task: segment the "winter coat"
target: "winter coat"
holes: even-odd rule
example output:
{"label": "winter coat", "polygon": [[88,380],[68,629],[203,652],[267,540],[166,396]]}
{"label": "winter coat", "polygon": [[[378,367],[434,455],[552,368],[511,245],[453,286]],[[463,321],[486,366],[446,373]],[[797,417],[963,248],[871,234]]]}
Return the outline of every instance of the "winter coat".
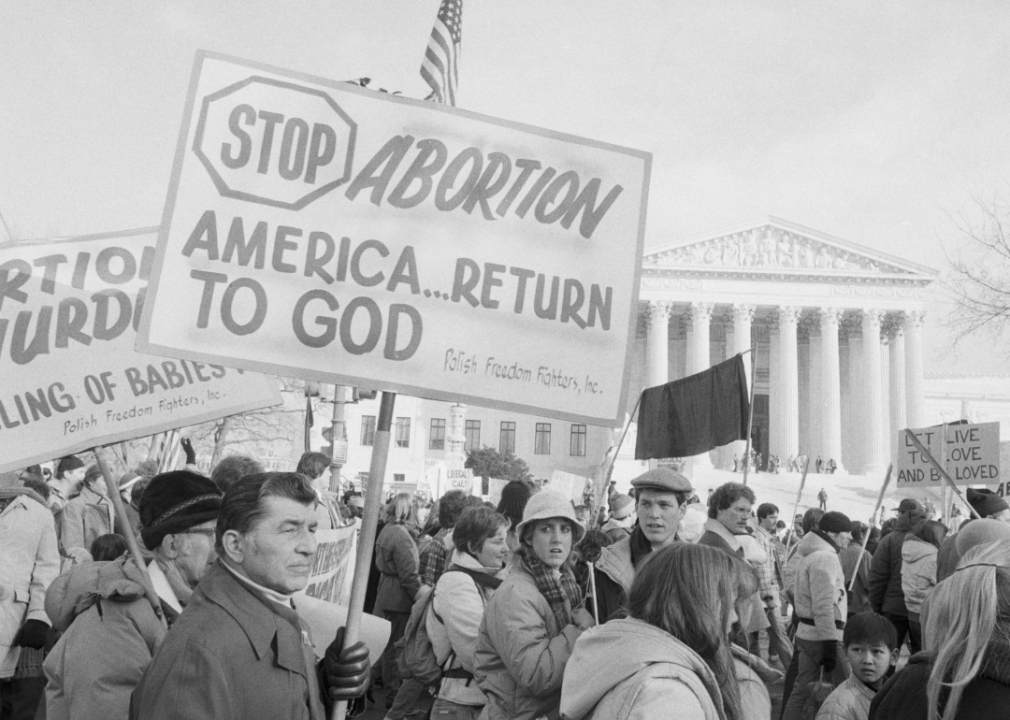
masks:
{"label": "winter coat", "polygon": [[[698,542],[699,545],[705,545],[719,549],[745,560],[749,549],[753,554],[756,560],[763,563],[767,558],[766,554],[758,542],[748,535],[737,536],[732,533],[721,523],[715,519],[709,518],[704,525],[705,531]],[[764,611],[765,605],[758,590],[749,600],[751,611],[743,629],[746,633],[756,632],[768,628],[770,624]]]}
{"label": "winter coat", "polygon": [[378,612],[387,611],[409,613],[421,585],[419,574],[419,557],[415,540],[403,524],[387,523],[379,536],[376,544],[375,563],[381,574],[379,581],[374,609]]}
{"label": "winter coat", "polygon": [[111,503],[108,498],[85,485],[78,496],[68,501],[61,514],[60,519],[61,526],[60,541],[64,554],[71,548],[82,548],[89,551],[94,540],[101,535],[112,533],[114,516]]}
{"label": "winter coat", "polygon": [[321,694],[317,692],[316,666],[309,631],[293,611],[266,597],[236,578],[219,560],[204,575],[183,612],[156,653],[133,696],[130,709],[130,719],[135,720],[325,720]]}
{"label": "winter coat", "polygon": [[0,516],[0,679],[13,676],[22,648],[11,646],[14,639],[26,620],[39,620],[48,623],[45,608],[46,590],[59,573],[59,559],[55,528],[52,515],[43,498],[33,491],[23,488],[4,488],[0,493],[0,499],[12,498]]}
{"label": "winter coat", "polygon": [[[448,668],[464,670],[472,675],[474,671],[474,657],[480,625],[487,605],[494,592],[493,588],[479,585],[467,574],[459,572],[444,572],[438,580],[432,605],[434,613],[427,616],[427,630],[437,658],[441,659],[453,656]],[[487,700],[473,678],[445,677],[440,684],[438,697],[461,705],[482,706]],[[469,553],[454,551],[448,566],[456,565],[500,577],[504,571],[484,567]]]}
{"label": "winter coat", "polygon": [[632,526],[624,526],[618,523],[615,519],[611,518],[600,528],[613,543],[623,539],[631,534],[632,530]]}
{"label": "winter coat", "polygon": [[166,632],[154,609],[158,602],[145,595],[143,580],[133,562],[124,557],[114,561],[86,563],[75,567],[55,580],[47,593],[47,610],[55,628],[64,632],[42,665],[47,679],[46,694],[47,720],[124,720],[128,717],[131,695]]}
{"label": "winter coat", "polygon": [[839,557],[843,570],[846,588],[848,588],[854,572],[857,576],[851,592],[847,594],[849,615],[872,609],[869,600],[869,589],[868,585],[871,555],[857,544],[853,543],[839,551]]}
{"label": "winter coat", "polygon": [[621,614],[637,568],[652,554],[652,547],[640,529],[636,526],[630,535],[602,549],[601,554],[595,565],[596,590],[599,616],[602,622]]}
{"label": "winter coat", "polygon": [[575,642],[583,631],[573,624],[560,628],[546,599],[537,588],[533,577],[521,563],[513,563],[508,576],[488,603],[481,622],[474,658],[474,673],[479,686],[487,698],[484,716],[489,720],[532,720],[544,715],[556,720],[565,668]]}
{"label": "winter coat", "polygon": [[[980,674],[966,686],[960,700],[955,720],[1006,720],[1010,704],[1010,646],[991,641]],[[919,653],[911,658],[906,666],[895,674],[881,689],[871,703],[869,720],[927,720],[928,714],[927,684],[932,667],[932,657],[927,653]]]}
{"label": "winter coat", "polygon": [[871,704],[876,692],[852,674],[848,679],[840,685],[825,699],[816,716],[816,720],[867,720]]}
{"label": "winter coat", "polygon": [[565,674],[561,697],[561,715],[568,720],[665,720],[674,716],[679,720],[724,720],[725,716],[717,680],[710,669],[696,652],[668,633],[640,620],[628,618],[608,622],[583,634],[576,644]]}
{"label": "winter coat", "polygon": [[906,608],[910,614],[919,614],[924,600],[936,584],[938,548],[910,533],[902,546],[902,558],[901,579]]}
{"label": "winter coat", "polygon": [[[797,566],[794,593],[795,614],[801,621],[797,627],[796,638],[815,641],[842,639],[842,630],[837,627],[847,619],[847,602],[844,575],[836,548],[815,531],[806,534],[800,542],[798,552],[801,558]],[[804,619],[813,620],[813,624],[804,623]]]}
{"label": "winter coat", "polygon": [[893,530],[881,539],[871,561],[870,576],[870,601],[875,611],[908,616],[901,584],[901,569],[902,561],[901,552],[905,537],[912,529],[908,516],[900,516]]}

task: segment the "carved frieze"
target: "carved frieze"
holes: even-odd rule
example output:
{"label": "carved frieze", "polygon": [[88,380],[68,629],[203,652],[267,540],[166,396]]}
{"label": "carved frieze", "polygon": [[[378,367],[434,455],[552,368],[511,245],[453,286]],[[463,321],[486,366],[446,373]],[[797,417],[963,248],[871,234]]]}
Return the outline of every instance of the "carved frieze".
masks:
{"label": "carved frieze", "polygon": [[909,274],[907,270],[792,232],[769,225],[669,250],[654,258],[655,263],[660,266],[693,265],[750,268],[783,268],[899,274]]}

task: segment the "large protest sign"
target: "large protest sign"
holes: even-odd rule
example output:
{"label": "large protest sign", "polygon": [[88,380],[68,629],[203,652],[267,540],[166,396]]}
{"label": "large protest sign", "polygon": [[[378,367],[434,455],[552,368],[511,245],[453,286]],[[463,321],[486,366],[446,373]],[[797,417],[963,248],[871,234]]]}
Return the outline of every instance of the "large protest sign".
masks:
{"label": "large protest sign", "polygon": [[305,593],[310,596],[330,602],[346,605],[349,600],[355,555],[355,546],[357,525],[349,525],[344,527],[328,530],[320,530],[316,532],[317,550],[313,566]]}
{"label": "large protest sign", "polygon": [[376,387],[422,397],[473,403],[588,422],[612,422],[623,413],[629,356],[634,330],[651,154],[203,52],[197,57],[138,344],[145,351],[350,385]]}
{"label": "large protest sign", "polygon": [[587,487],[591,487],[591,481],[584,477],[562,471],[555,470],[549,480],[548,487],[565,495],[572,498],[573,502],[581,505],[584,501],[584,496]]}
{"label": "large protest sign", "polygon": [[0,250],[0,472],[104,444],[147,435],[281,403],[275,380],[261,375],[193,361],[171,360],[135,352],[136,331],[154,250],[157,228],[44,242],[4,243]]}
{"label": "large protest sign", "polygon": [[[1000,424],[996,422],[977,424],[955,424],[934,426],[912,431],[933,457],[948,473],[957,486],[1001,484],[1000,473]],[[897,488],[919,487],[939,487],[944,483],[939,473],[916,447],[902,430],[898,436],[897,479]]]}

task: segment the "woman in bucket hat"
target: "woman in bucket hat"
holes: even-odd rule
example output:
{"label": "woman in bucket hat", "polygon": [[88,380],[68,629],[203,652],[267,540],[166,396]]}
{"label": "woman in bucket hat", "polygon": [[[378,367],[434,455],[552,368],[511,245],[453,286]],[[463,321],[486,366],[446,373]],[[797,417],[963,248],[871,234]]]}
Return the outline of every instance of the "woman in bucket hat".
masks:
{"label": "woman in bucket hat", "polygon": [[520,542],[509,575],[489,602],[481,624],[475,654],[475,677],[487,697],[486,714],[487,720],[531,720],[542,717],[558,718],[563,673],[576,639],[595,622],[583,606],[583,599],[569,564],[572,547],[580,541],[586,531],[579,523],[570,498],[551,490],[545,490],[530,498],[516,531]]}

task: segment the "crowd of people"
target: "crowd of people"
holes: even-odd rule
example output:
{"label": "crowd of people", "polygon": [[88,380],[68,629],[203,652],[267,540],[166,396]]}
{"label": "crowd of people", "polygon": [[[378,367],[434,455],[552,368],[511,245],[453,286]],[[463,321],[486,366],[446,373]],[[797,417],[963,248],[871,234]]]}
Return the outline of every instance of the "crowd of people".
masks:
{"label": "crowd of people", "polygon": [[[454,490],[428,505],[406,492],[389,497],[376,535],[365,611],[388,620],[391,636],[380,657],[370,657],[364,643],[315,637],[300,614],[297,593],[306,587],[316,550],[315,531],[359,522],[362,494],[335,495],[328,490],[328,457],[307,452],[294,472],[265,472],[254,459],[232,455],[204,476],[195,467],[155,474],[138,467],[109,489],[102,471],[74,456],[61,459],[48,477],[40,466],[28,468],[0,490],[0,719],[324,718],[335,700],[348,700],[353,715],[376,701],[370,684],[383,686],[387,720],[425,713],[444,720],[643,719],[769,720],[773,694],[783,696],[778,720],[944,720],[1005,717],[1010,697],[1010,505],[989,490],[967,490],[975,518],[948,529],[917,499],[905,498],[882,528],[870,527],[826,507],[826,497],[787,526],[774,503],[759,502],[752,488],[734,481],[712,489],[703,505],[689,478],[669,467],[657,467],[633,479],[628,494],[611,487],[602,509],[522,480],[507,483],[497,504]],[[131,557],[124,536],[136,532],[144,551]],[[118,518],[108,493],[119,492],[128,511]],[[898,670],[904,643],[910,658]]]}

